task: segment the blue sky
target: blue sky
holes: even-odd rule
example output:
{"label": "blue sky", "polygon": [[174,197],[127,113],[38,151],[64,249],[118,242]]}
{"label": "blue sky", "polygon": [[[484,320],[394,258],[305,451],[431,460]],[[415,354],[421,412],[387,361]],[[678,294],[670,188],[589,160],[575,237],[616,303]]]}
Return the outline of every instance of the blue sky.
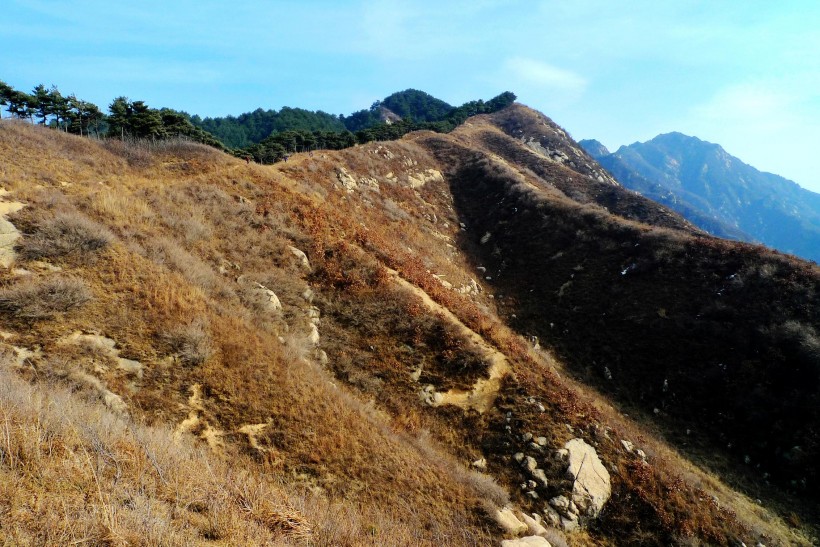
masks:
{"label": "blue sky", "polygon": [[118,2],[110,0],[5,0],[0,31],[0,78],[15,87],[29,90],[39,83],[56,84],[64,94],[74,93],[105,108],[118,95],[207,116],[237,114],[254,109],[293,106],[349,114],[395,91],[416,87],[454,104],[511,90],[520,101],[547,114],[577,138],[597,138],[611,149],[675,130],[723,145],[727,151],[759,169],[775,172],[820,193],[820,174],[815,166],[820,136],[820,4],[815,0],[779,2],[751,0],[698,0],[610,2],[606,0],[340,1],[182,0]]}

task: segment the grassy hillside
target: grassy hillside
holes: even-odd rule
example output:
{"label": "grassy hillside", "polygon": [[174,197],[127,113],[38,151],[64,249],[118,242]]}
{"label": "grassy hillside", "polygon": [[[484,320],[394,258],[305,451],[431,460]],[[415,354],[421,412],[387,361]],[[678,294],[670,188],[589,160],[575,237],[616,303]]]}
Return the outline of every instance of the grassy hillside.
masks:
{"label": "grassy hillside", "polygon": [[[417,131],[397,141],[294,156],[274,166],[251,165],[203,146],[179,142],[147,148],[138,143],[96,142],[19,123],[0,123],[2,211],[21,234],[11,245],[16,255],[0,273],[0,323],[6,391],[0,393],[5,422],[0,425],[0,468],[6,480],[0,494],[0,537],[12,544],[91,542],[163,544],[169,536],[189,544],[283,543],[323,545],[486,545],[511,535],[496,520],[500,507],[544,515],[548,501],[574,488],[556,451],[573,437],[593,445],[612,477],[612,495],[600,515],[579,531],[545,530],[553,545],[676,544],[762,542],[768,545],[811,544],[810,529],[797,527],[800,515],[761,506],[664,442],[655,424],[631,420],[597,392],[570,378],[582,356],[567,351],[567,340],[539,332],[541,346],[527,337],[554,279],[552,272],[528,303],[505,284],[508,271],[527,280],[519,265],[540,260],[544,251],[529,249],[531,256],[507,256],[505,234],[521,233],[506,204],[516,200],[533,209],[527,229],[544,247],[586,245],[587,238],[661,232],[700,249],[696,231],[666,210],[598,185],[596,164],[550,167],[535,149],[505,135],[501,121],[484,115],[448,135]],[[519,452],[538,461],[546,482],[522,489],[531,476],[515,459]],[[606,226],[588,236],[545,223],[544,214],[558,222]],[[510,122],[543,123],[519,106],[501,113]],[[522,183],[539,198],[528,202],[506,186]],[[60,482],[57,469],[75,469],[68,483]],[[609,269],[604,255],[589,267]],[[645,455],[624,449],[630,439]],[[555,175],[574,179],[563,188]],[[559,358],[541,345],[555,344]],[[146,513],[155,525],[145,533]]]}

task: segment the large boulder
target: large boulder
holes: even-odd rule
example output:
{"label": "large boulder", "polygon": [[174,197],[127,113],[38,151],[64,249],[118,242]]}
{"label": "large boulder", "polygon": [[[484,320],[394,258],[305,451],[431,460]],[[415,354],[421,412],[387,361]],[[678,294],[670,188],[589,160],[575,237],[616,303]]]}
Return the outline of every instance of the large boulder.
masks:
{"label": "large boulder", "polygon": [[310,263],[305,253],[301,250],[297,248],[292,246],[288,246],[288,249],[292,255],[296,258],[301,268],[302,268],[310,272],[311,268]]}
{"label": "large boulder", "polygon": [[572,501],[578,509],[580,515],[590,518],[598,517],[602,508],[611,495],[611,485],[609,473],[598,456],[594,448],[581,439],[577,438],[567,442],[564,447],[568,454],[568,467],[567,472],[573,479]]}

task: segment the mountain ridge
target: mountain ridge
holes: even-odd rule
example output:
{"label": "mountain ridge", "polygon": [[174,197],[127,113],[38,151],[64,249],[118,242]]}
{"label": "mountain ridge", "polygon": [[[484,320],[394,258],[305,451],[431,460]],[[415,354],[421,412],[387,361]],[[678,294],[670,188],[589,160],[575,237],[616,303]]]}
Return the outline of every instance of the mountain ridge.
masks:
{"label": "mountain ridge", "polygon": [[[13,122],[0,122],[4,199],[26,205],[7,219],[18,231],[13,268],[0,270],[3,369],[45,392],[62,386],[98,408],[126,408],[123,420],[143,421],[199,446],[245,475],[238,492],[226,481],[218,504],[201,503],[188,489],[163,491],[164,460],[143,459],[164,505],[155,518],[190,543],[264,541],[330,544],[486,544],[522,534],[547,536],[552,545],[678,544],[755,542],[811,545],[814,439],[806,430],[782,430],[780,421],[744,427],[741,388],[764,400],[774,416],[806,406],[805,428],[811,428],[812,326],[817,324],[810,283],[818,283],[817,267],[758,247],[713,239],[669,209],[623,188],[545,115],[518,105],[470,118],[450,133],[411,132],[396,140],[297,154],[275,165],[256,165],[189,143],[98,142]],[[121,465],[118,445],[90,438],[81,447],[101,464],[84,468],[87,485],[98,479],[100,513],[117,510],[118,519],[106,521],[80,511],[72,533],[61,517],[20,519],[16,538],[119,537],[137,533],[146,506],[137,493],[140,469]],[[582,443],[592,449],[611,477],[611,494],[597,514],[572,508],[577,496],[563,450]],[[725,481],[745,480],[761,506],[662,440],[667,434],[680,449],[688,442],[711,450],[726,467]],[[708,371],[723,388],[724,373],[710,366],[723,361],[739,390],[695,392],[706,404],[694,409],[685,386]],[[14,459],[5,485],[23,484],[55,501],[76,500],[77,488],[45,492],[20,463],[37,459]],[[738,332],[774,349],[761,357],[739,344],[737,357],[712,354],[737,321]],[[755,444],[764,432],[786,443],[799,436],[804,450],[783,455]],[[798,397],[781,399],[765,387],[772,369],[786,394],[799,385]],[[768,486],[742,459],[748,445],[754,466],[765,463],[774,483]],[[769,364],[755,377],[736,376],[755,358]],[[805,475],[808,483],[790,494],[777,485]],[[49,288],[55,297],[32,308],[30,295]],[[251,494],[272,492],[277,506],[264,506]],[[261,475],[281,482],[277,491],[258,482]],[[692,420],[699,423],[692,437],[681,432]],[[669,373],[670,395],[664,395],[662,374]],[[725,449],[724,428],[738,449]]]}
{"label": "mountain ridge", "polygon": [[671,206],[711,233],[732,239],[760,241],[783,251],[797,254],[816,261],[820,258],[820,195],[804,189],[796,183],[778,175],[759,171],[725,151],[720,145],[675,132],[660,135],[647,142],[621,146],[616,152],[605,154],[593,141],[585,141],[598,155],[598,159],[626,186]]}

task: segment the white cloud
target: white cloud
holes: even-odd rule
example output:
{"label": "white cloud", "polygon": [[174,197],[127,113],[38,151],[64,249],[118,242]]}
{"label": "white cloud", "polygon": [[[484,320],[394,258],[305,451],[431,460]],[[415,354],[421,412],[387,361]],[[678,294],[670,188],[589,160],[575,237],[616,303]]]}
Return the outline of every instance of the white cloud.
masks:
{"label": "white cloud", "polygon": [[504,72],[516,82],[531,86],[535,86],[543,90],[552,90],[566,92],[575,95],[580,95],[586,87],[587,83],[586,79],[574,72],[535,59],[520,57],[508,58],[504,63]]}
{"label": "white cloud", "polygon": [[692,116],[705,122],[741,124],[745,125],[749,124],[772,130],[786,127],[794,123],[795,119],[793,111],[801,99],[791,93],[770,85],[755,83],[744,83],[726,87],[720,90],[708,101],[692,108]]}

